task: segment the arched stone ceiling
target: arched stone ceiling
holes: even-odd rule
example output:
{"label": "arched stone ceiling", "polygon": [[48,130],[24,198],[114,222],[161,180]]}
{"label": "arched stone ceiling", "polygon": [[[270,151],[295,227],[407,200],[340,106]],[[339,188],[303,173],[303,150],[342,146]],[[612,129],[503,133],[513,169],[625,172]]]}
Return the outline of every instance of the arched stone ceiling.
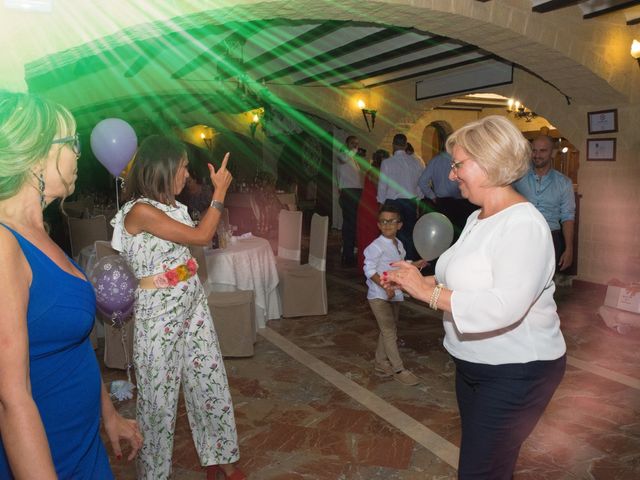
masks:
{"label": "arched stone ceiling", "polygon": [[[65,103],[65,92],[74,92],[73,74],[66,73],[60,77],[55,73],[72,65],[79,73],[94,69],[95,89],[110,88],[100,83],[97,74],[103,63],[119,62],[122,49],[130,45],[143,45],[145,41],[160,39],[170,51],[178,42],[198,42],[198,32],[215,26],[266,19],[285,19],[291,21],[336,21],[345,20],[410,28],[463,41],[517,64],[578,103],[588,104],[592,103],[611,104],[625,101],[630,93],[636,90],[633,85],[638,73],[628,67],[628,51],[624,52],[627,58],[607,54],[611,47],[601,46],[606,40],[623,46],[629,35],[623,31],[624,23],[595,21],[588,25],[575,12],[565,11],[542,15],[531,13],[531,3],[525,0],[480,2],[468,0],[366,1],[345,0],[341,2],[297,0],[262,2],[219,2],[235,6],[207,10],[125,28],[119,32],[32,62],[27,67],[27,77],[37,84],[37,78],[45,78],[43,92]],[[181,95],[178,88],[163,89],[160,78],[144,78],[145,86],[157,84],[156,95]],[[85,90],[83,105],[73,102],[73,108],[92,109],[96,101],[93,94]],[[140,49],[140,62],[153,62],[154,53]],[[184,2],[175,2],[177,14],[188,10],[180,6]],[[51,86],[46,85],[47,76],[53,81]],[[132,78],[132,92],[138,79]],[[55,79],[63,80],[56,85]]]}

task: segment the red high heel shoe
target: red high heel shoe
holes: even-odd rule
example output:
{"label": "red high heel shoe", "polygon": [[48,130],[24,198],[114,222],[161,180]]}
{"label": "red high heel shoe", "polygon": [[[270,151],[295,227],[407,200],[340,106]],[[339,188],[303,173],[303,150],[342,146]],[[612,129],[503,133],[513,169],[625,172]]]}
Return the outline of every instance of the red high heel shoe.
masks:
{"label": "red high heel shoe", "polygon": [[218,480],[219,478],[218,473],[222,473],[222,478],[226,477],[223,470],[217,465],[206,466],[207,480]]}
{"label": "red high heel shoe", "polygon": [[246,480],[246,476],[240,469],[236,467],[232,474],[228,476],[226,476],[226,480]]}
{"label": "red high heel shoe", "polygon": [[[223,469],[218,465],[212,465],[206,467],[207,475],[207,480],[246,480],[246,476],[240,469],[236,467],[231,475],[227,475]],[[221,477],[217,476],[220,472]]]}

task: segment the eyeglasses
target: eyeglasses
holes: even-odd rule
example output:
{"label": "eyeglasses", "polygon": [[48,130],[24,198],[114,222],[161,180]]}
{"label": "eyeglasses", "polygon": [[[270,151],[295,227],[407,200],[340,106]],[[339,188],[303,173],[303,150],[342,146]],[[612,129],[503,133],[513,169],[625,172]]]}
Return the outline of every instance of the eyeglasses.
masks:
{"label": "eyeglasses", "polygon": [[54,139],[51,144],[71,144],[71,148],[75,155],[79,158],[81,155],[81,146],[80,139],[78,133],[77,133],[72,136],[70,136],[58,139]]}
{"label": "eyeglasses", "polygon": [[453,160],[450,164],[451,169],[457,171],[464,163],[464,161],[458,162],[454,162]]}
{"label": "eyeglasses", "polygon": [[401,223],[401,220],[397,219],[382,219],[378,221],[381,225],[392,225],[396,224]]}

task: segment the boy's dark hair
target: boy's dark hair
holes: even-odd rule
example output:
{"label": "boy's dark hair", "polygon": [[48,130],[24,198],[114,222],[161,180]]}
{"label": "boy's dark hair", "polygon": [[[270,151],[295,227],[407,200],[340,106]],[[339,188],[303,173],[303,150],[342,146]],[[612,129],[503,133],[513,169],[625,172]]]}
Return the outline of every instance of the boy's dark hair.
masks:
{"label": "boy's dark hair", "polygon": [[145,197],[167,204],[173,205],[175,201],[174,190],[174,179],[181,161],[187,154],[184,144],[177,139],[158,135],[152,135],[141,142],[135,157],[134,162],[125,182],[125,198],[130,199]]}
{"label": "boy's dark hair", "polygon": [[396,205],[388,203],[384,203],[381,207],[378,213],[378,217],[384,212],[397,214],[399,220],[402,221],[402,215],[400,210]]}

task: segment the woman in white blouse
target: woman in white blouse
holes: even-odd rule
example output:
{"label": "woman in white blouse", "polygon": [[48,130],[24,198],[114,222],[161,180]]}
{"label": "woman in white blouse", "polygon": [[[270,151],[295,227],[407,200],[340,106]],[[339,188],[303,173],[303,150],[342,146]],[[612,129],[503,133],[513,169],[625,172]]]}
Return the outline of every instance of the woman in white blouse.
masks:
{"label": "woman in white blouse", "polygon": [[490,116],[464,126],[448,138],[447,150],[452,156],[450,179],[458,182],[462,195],[480,208],[469,217],[458,241],[438,259],[435,276],[423,277],[415,267],[405,261],[393,265],[399,268],[383,275],[383,282],[399,286],[412,296],[443,312],[445,334],[444,345],[456,363],[456,390],[462,425],[459,471],[459,479],[511,479],[521,445],[532,431],[561,380],[565,369],[565,345],[553,297],[554,249],[548,225],[537,209],[512,188],[511,184],[528,170],[530,159],[530,144],[506,117]]}

